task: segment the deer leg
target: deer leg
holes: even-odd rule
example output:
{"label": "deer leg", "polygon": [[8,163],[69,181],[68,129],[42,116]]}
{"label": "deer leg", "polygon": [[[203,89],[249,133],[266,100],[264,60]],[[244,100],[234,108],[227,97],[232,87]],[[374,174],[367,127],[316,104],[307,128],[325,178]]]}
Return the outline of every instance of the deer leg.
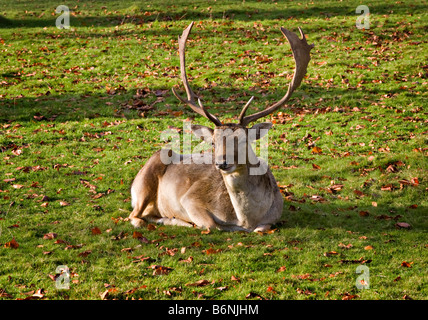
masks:
{"label": "deer leg", "polygon": [[175,226],[180,226],[191,227],[195,226],[192,224],[177,218],[172,218],[172,219],[164,217],[159,219],[156,222],[159,224]]}
{"label": "deer leg", "polygon": [[200,228],[210,229],[214,229],[218,227],[212,215],[206,208],[205,202],[201,199],[199,199],[199,188],[195,185],[190,188],[182,198],[180,202],[184,209],[185,209],[190,221]]}
{"label": "deer leg", "polygon": [[156,220],[160,219],[158,211],[154,203],[149,195],[142,192],[136,187],[132,186],[131,190],[133,211],[130,213],[129,219],[132,225],[137,228],[142,227],[146,225],[146,221]]}

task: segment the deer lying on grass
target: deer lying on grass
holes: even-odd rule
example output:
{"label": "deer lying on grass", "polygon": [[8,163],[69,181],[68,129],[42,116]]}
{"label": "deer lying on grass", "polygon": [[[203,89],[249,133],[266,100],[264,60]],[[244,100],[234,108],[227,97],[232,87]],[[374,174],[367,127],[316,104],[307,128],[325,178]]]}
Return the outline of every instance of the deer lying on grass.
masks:
{"label": "deer lying on grass", "polygon": [[[179,50],[181,77],[188,99],[183,98],[172,88],[173,93],[181,102],[185,103],[195,112],[207,118],[215,125],[214,129],[199,125],[191,125],[192,132],[205,141],[213,144],[214,152],[210,155],[211,163],[201,161],[202,154],[181,155],[169,150],[164,149],[155,153],[139,172],[133,182],[131,189],[133,211],[129,217],[132,224],[136,227],[144,226],[145,221],[169,225],[185,226],[232,231],[240,230],[249,231],[266,231],[281,218],[283,207],[283,199],[275,179],[266,162],[256,156],[250,145],[253,140],[261,138],[271,127],[272,123],[259,123],[247,129],[248,124],[274,112],[284,105],[301,82],[306,72],[310,57],[310,51],[314,46],[308,44],[300,27],[301,40],[295,33],[280,28],[290,44],[296,65],[293,78],[284,97],[273,105],[259,112],[244,116],[252,99],[245,105],[239,116],[238,123],[223,123],[215,116],[209,113],[198,98],[198,106],[195,101],[196,96],[189,85],[185,68],[185,47],[188,36],[193,26],[193,21],[179,38]],[[168,157],[177,161],[165,161]]]}

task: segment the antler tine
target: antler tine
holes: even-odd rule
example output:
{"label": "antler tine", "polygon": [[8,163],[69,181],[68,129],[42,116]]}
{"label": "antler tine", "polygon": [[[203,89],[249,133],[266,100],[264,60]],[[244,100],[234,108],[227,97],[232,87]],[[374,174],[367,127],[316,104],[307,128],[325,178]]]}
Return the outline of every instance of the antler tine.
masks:
{"label": "antler tine", "polygon": [[221,126],[222,124],[220,120],[215,116],[208,112],[202,104],[200,99],[198,97],[198,103],[203,112],[203,115],[207,118],[217,126]]}
{"label": "antler tine", "polygon": [[245,126],[254,121],[260,118],[272,113],[284,105],[289,99],[294,91],[301,83],[306,73],[308,64],[310,60],[310,51],[314,46],[314,44],[308,45],[304,34],[301,28],[298,28],[303,39],[301,39],[294,33],[286,29],[281,27],[281,31],[287,39],[291,47],[293,55],[296,65],[294,72],[293,78],[288,88],[287,92],[282,99],[277,102],[271,106],[263,110],[251,115],[245,117],[240,121],[241,125]]}
{"label": "antler tine", "polygon": [[242,124],[242,121],[249,106],[254,98],[254,96],[252,96],[243,108],[238,118],[239,124]]}
{"label": "antler tine", "polygon": [[172,88],[173,94],[183,103],[187,104],[192,110],[201,115],[207,118],[211,121],[217,126],[221,125],[221,121],[217,118],[209,113],[200,102],[200,107],[197,106],[195,102],[196,95],[195,94],[190,87],[187,77],[185,66],[185,48],[187,39],[193,26],[194,22],[191,22],[189,26],[183,31],[182,35],[178,39],[181,77],[187,96],[187,100],[182,97],[178,94],[174,88]]}

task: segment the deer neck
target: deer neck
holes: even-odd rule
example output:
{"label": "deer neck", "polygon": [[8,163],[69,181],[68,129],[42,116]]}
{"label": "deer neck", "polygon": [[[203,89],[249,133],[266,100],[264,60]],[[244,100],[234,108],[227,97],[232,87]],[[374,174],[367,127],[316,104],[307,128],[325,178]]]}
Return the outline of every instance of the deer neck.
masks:
{"label": "deer neck", "polygon": [[254,228],[262,217],[268,211],[272,204],[273,196],[270,178],[268,174],[268,170],[267,165],[264,161],[260,160],[260,165],[266,166],[265,174],[257,175],[251,174],[251,167],[247,165],[239,165],[235,171],[231,173],[223,173],[223,179],[236,214],[238,224],[245,228]]}

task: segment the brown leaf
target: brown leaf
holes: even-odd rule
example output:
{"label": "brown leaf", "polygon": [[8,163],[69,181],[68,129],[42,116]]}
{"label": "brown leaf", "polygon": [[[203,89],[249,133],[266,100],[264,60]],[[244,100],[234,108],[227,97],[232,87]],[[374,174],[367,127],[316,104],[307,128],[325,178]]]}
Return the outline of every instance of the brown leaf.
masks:
{"label": "brown leaf", "polygon": [[203,279],[198,281],[197,281],[194,283],[189,283],[185,285],[188,286],[195,286],[200,287],[205,286],[211,283],[207,280]]}
{"label": "brown leaf", "polygon": [[262,296],[256,293],[253,292],[249,292],[251,293],[247,294],[245,298],[247,299],[256,298],[260,300],[265,300],[267,299]]}
{"label": "brown leaf", "polygon": [[297,293],[307,295],[315,295],[315,293],[314,293],[307,289],[308,290],[302,290],[304,289],[297,288],[296,291]]}
{"label": "brown leaf", "polygon": [[383,191],[393,191],[396,187],[391,184],[388,184],[381,187],[382,192]]}
{"label": "brown leaf", "polygon": [[78,254],[78,256],[82,257],[86,257],[93,252],[91,250],[87,250],[85,251],[84,251]]}
{"label": "brown leaf", "polygon": [[353,190],[354,194],[360,197],[364,196],[364,193],[362,191],[358,190],[354,190],[354,192]]}
{"label": "brown leaf", "polygon": [[156,226],[153,224],[148,224],[147,227],[148,230],[151,231],[156,230]]}
{"label": "brown leaf", "polygon": [[208,255],[210,254],[214,254],[218,253],[222,251],[222,249],[216,249],[218,250],[211,248],[210,248],[206,250],[201,251],[204,252]]}
{"label": "brown leaf", "polygon": [[44,235],[43,238],[43,239],[47,240],[51,240],[57,238],[58,234],[54,233],[48,233]]}
{"label": "brown leaf", "polygon": [[102,233],[100,229],[97,227],[95,227],[91,229],[92,236],[93,235],[97,235]]}
{"label": "brown leaf", "polygon": [[410,229],[411,227],[411,225],[407,223],[403,222],[399,222],[395,224],[395,227],[399,229],[401,228],[406,229]]}
{"label": "brown leaf", "polygon": [[153,265],[149,267],[147,267],[153,269],[153,275],[168,275],[171,270],[172,272],[173,268],[157,265]]}
{"label": "brown leaf", "polygon": [[37,299],[41,299],[43,298],[45,294],[44,293],[44,289],[40,288],[42,289],[38,289],[31,297]]}
{"label": "brown leaf", "polygon": [[330,252],[326,252],[325,251],[324,256],[329,257],[333,255],[338,255],[338,252],[332,251],[328,251]]}
{"label": "brown leaf", "polygon": [[355,298],[357,298],[360,296],[356,295],[352,295],[346,292],[346,293],[343,294],[343,296],[342,300],[351,300]]}
{"label": "brown leaf", "polygon": [[282,272],[286,271],[286,266],[282,266],[279,268],[278,269],[276,272]]}
{"label": "brown leaf", "polygon": [[240,282],[240,279],[236,277],[233,275],[231,277],[231,281],[235,281]]}
{"label": "brown leaf", "polygon": [[319,147],[315,146],[312,150],[311,153],[314,154],[322,154],[322,149]]}
{"label": "brown leaf", "polygon": [[370,215],[368,211],[360,211],[359,214],[361,217],[366,217]]}
{"label": "brown leaf", "polygon": [[184,259],[180,258],[179,261],[180,262],[190,263],[195,259],[191,256],[188,257],[190,258]]}
{"label": "brown leaf", "polygon": [[4,247],[7,248],[17,249],[19,246],[19,245],[15,239],[13,238],[12,240],[6,243],[5,243]]}
{"label": "brown leaf", "polygon": [[414,263],[413,262],[409,262],[411,263],[404,261],[401,263],[402,268],[403,267],[411,268],[412,266],[410,265]]}
{"label": "brown leaf", "polygon": [[350,243],[346,245],[342,243],[341,242],[338,246],[343,249],[349,249],[353,247],[354,246]]}

